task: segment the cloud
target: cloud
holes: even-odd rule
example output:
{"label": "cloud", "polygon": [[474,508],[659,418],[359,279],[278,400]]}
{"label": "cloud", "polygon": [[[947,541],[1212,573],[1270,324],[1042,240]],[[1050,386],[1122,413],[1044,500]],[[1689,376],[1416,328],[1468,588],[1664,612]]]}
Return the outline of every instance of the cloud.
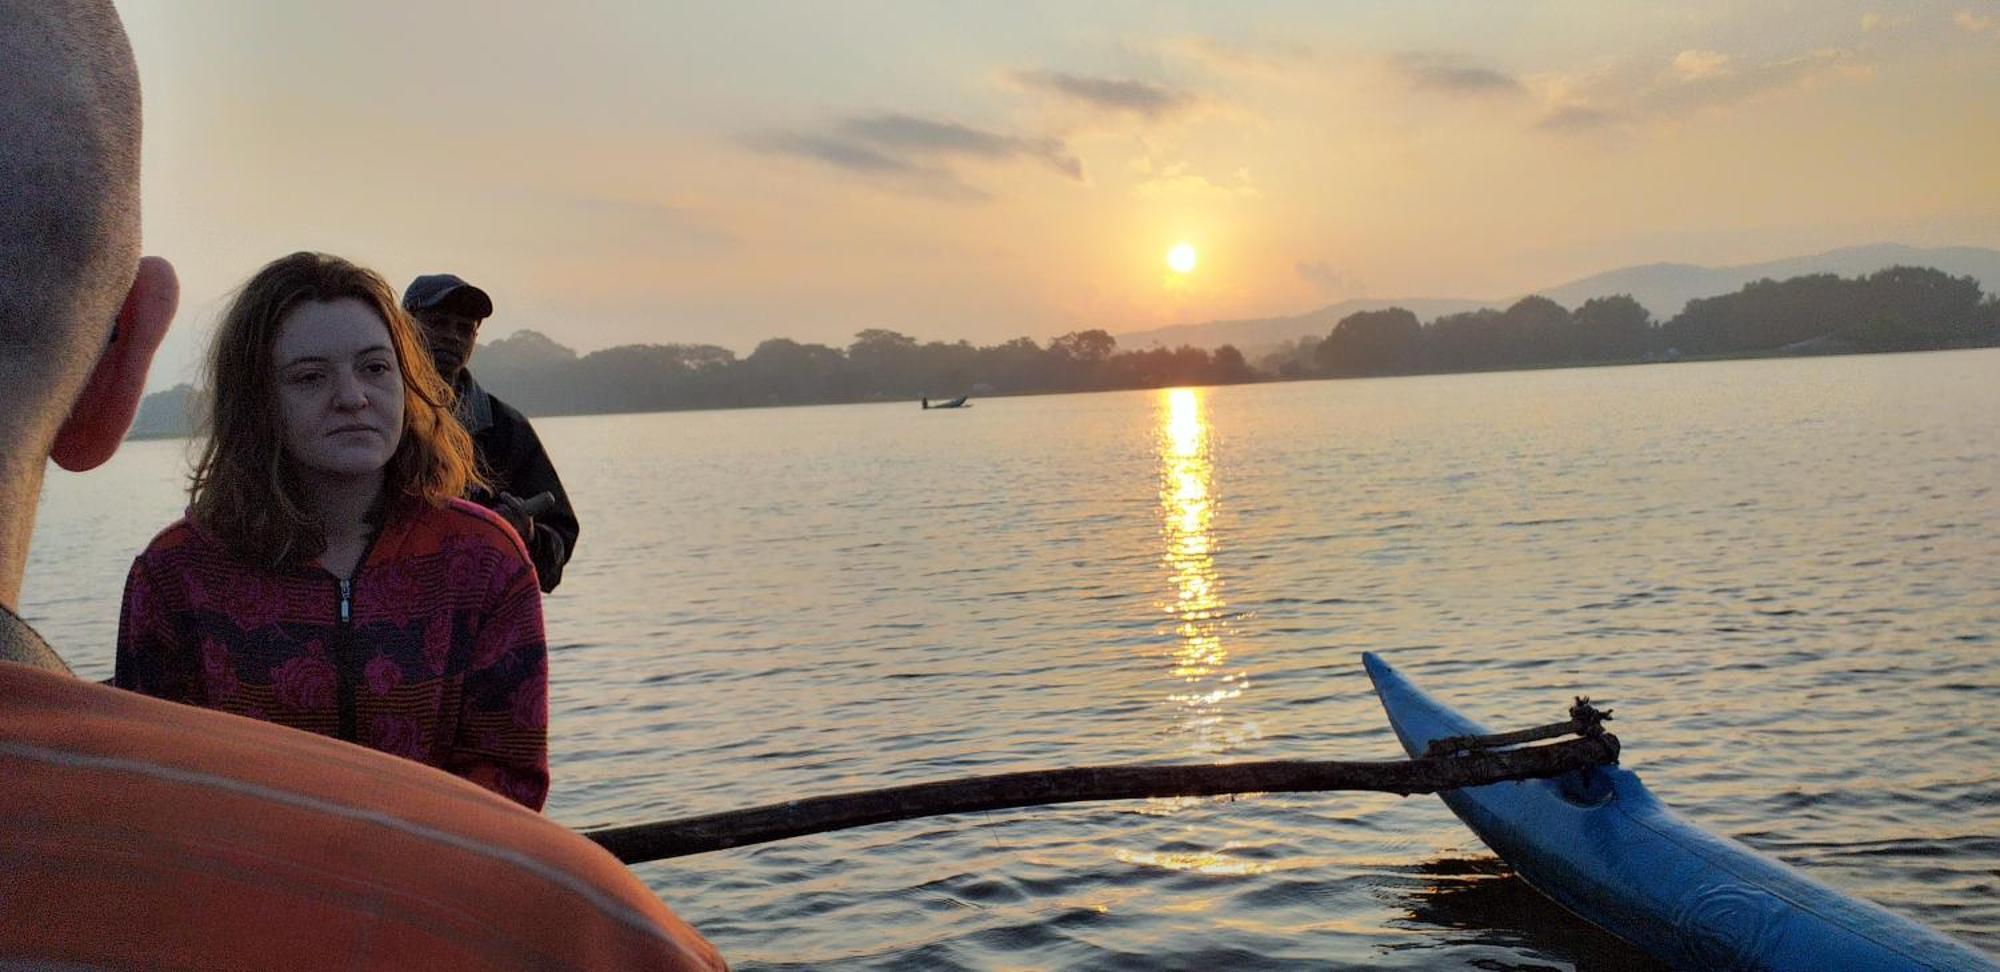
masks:
{"label": "cloud", "polygon": [[1977,34],[1985,33],[1993,27],[1995,23],[1994,18],[1977,14],[1969,9],[1961,9],[1953,15],[1953,24],[1966,31]]}
{"label": "cloud", "polygon": [[1632,64],[1590,77],[1543,76],[1533,79],[1534,88],[1547,110],[1535,127],[1548,131],[1566,133],[1588,132],[1620,124],[1679,117],[1702,111],[1716,111],[1772,94],[1808,89],[1831,79],[1869,77],[1874,71],[1850,52],[1836,49],[1818,50],[1795,56],[1759,62],[1745,62],[1716,51],[1691,49],[1679,52],[1663,69]]}
{"label": "cloud", "polygon": [[1698,50],[1690,49],[1682,52],[1676,56],[1673,62],[1673,70],[1683,78],[1689,80],[1698,80],[1704,78],[1715,77],[1730,73],[1728,56],[1714,51]]}
{"label": "cloud", "polygon": [[1346,282],[1344,277],[1333,269],[1329,263],[1323,260],[1309,261],[1302,261],[1295,263],[1295,270],[1301,278],[1323,291],[1332,292],[1340,292],[1344,287]]}
{"label": "cloud", "polygon": [[886,187],[919,195],[954,201],[985,201],[990,195],[965,183],[949,170],[938,166],[924,166],[843,137],[811,133],[777,132],[751,136],[744,139],[745,146],[770,154],[787,155],[810,159],[869,178]]}
{"label": "cloud", "polygon": [[1677,114],[1699,109],[1721,107],[1746,101],[1768,93],[1808,86],[1830,76],[1855,73],[1858,66],[1845,50],[1821,50],[1786,59],[1743,65],[1714,52],[1688,51],[1677,57],[1672,71],[1660,82],[1636,95],[1633,102],[1641,113],[1653,115]]}
{"label": "cloud", "polygon": [[1224,41],[1208,36],[1192,36],[1167,40],[1158,46],[1160,51],[1192,61],[1216,73],[1267,78],[1281,77],[1309,64],[1313,57],[1312,49],[1302,44],[1260,44],[1253,47]]}
{"label": "cloud", "polygon": [[1193,109],[1200,101],[1195,96],[1173,88],[1138,80],[1095,78],[1060,72],[1039,70],[1012,72],[1009,76],[1013,81],[1031,90],[1054,95],[1094,110],[1134,115],[1149,120],[1158,120]]}
{"label": "cloud", "polygon": [[869,174],[900,174],[920,171],[919,167],[904,159],[895,157],[851,140],[829,135],[788,132],[781,132],[754,136],[747,141],[753,147],[773,153],[795,155],[810,158],[851,171]]}
{"label": "cloud", "polygon": [[939,122],[898,113],[851,119],[842,125],[842,131],[858,140],[915,154],[957,155],[990,160],[1002,160],[1024,157],[1041,161],[1073,179],[1083,179],[1082,165],[1061,139],[1050,137],[1033,139],[997,134],[950,122]]}
{"label": "cloud", "polygon": [[1620,121],[1619,117],[1608,112],[1583,105],[1570,105],[1554,108],[1537,123],[1536,127],[1545,130],[1567,133],[1587,132],[1604,128]]}
{"label": "cloud", "polygon": [[1410,52],[1394,56],[1392,63],[1417,89],[1464,95],[1516,95],[1524,93],[1524,88],[1514,77],[1496,70],[1468,63],[1455,55],[1436,52]]}
{"label": "cloud", "polygon": [[1908,26],[1913,19],[1905,14],[1884,14],[1872,11],[1862,15],[1859,22],[1860,28],[1864,33],[1898,29]]}
{"label": "cloud", "polygon": [[1182,160],[1157,168],[1149,156],[1141,156],[1133,160],[1129,168],[1138,178],[1133,191],[1140,196],[1153,197],[1176,194],[1191,195],[1205,195],[1227,199],[1256,199],[1263,195],[1255,184],[1247,167],[1237,169],[1227,181],[1220,182],[1190,171],[1190,165]]}
{"label": "cloud", "polygon": [[1083,165],[1060,138],[1028,138],[991,132],[952,122],[891,113],[848,118],[829,131],[783,131],[752,135],[743,140],[747,146],[766,153],[808,158],[903,190],[938,198],[970,201],[990,199],[989,194],[963,181],[947,162],[966,159],[990,162],[1029,160],[1045,165],[1074,180],[1084,180]]}

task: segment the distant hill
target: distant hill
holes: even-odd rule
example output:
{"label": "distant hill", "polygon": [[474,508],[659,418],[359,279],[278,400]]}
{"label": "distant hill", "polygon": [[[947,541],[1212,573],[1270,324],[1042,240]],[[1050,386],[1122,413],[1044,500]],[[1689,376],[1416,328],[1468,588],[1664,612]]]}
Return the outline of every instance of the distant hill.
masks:
{"label": "distant hill", "polygon": [[2000,291],[2000,251],[1971,247],[1920,248],[1896,244],[1876,244],[1839,249],[1815,255],[1753,264],[1719,267],[1664,263],[1635,266],[1605,272],[1536,292],[1572,310],[1590,298],[1627,293],[1662,321],[1677,315],[1690,300],[1732,293],[1759,279],[1783,280],[1802,275],[1830,273],[1845,277],[1859,277],[1896,265],[1932,267],[1954,276],[1972,276],[1990,293]]}
{"label": "distant hill", "polygon": [[195,389],[191,384],[184,383],[144,397],[129,433],[131,439],[170,438],[188,436],[198,406]]}
{"label": "distant hill", "polygon": [[[1690,300],[1732,293],[1761,278],[1780,280],[1807,274],[1828,273],[1855,278],[1895,265],[1931,267],[1955,276],[1973,276],[1988,293],[2000,292],[2000,251],[1973,247],[1923,248],[1887,243],[1837,249],[1819,254],[1753,264],[1717,267],[1675,263],[1658,263],[1615,269],[1534,292],[1573,310],[1591,298],[1629,294],[1661,322],[1677,315]],[[1187,345],[1209,348],[1231,343],[1255,360],[1261,351],[1306,336],[1324,340],[1341,318],[1357,312],[1399,305],[1427,323],[1439,316],[1488,307],[1505,308],[1526,294],[1505,300],[1415,298],[1402,300],[1351,299],[1298,315],[1178,325],[1115,335],[1120,349]]]}

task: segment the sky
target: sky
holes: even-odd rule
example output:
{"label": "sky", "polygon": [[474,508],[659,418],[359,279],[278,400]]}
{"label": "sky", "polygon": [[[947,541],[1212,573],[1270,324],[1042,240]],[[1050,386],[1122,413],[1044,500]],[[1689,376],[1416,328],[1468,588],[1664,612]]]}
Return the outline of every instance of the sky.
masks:
{"label": "sky", "polygon": [[[1509,298],[1624,265],[1664,261],[1718,265],[1776,259],[1873,242],[2000,247],[2000,0],[1913,2],[1293,2],[692,3],[486,0],[130,0],[121,3],[146,95],[145,219],[147,250],[173,259],[184,281],[183,311],[154,371],[153,388],[188,380],[228,295],[266,261],[301,248],[333,252],[379,270],[399,288],[418,273],[456,271],[496,299],[485,339],[531,328],[581,352],[628,343],[715,343],[744,355],[774,336],[844,347],[864,327],[984,345],[1098,327],[1114,333],[1209,320],[1298,314],[1348,298]],[[1171,270],[1166,254],[1183,242],[1199,254],[1192,272]]]}

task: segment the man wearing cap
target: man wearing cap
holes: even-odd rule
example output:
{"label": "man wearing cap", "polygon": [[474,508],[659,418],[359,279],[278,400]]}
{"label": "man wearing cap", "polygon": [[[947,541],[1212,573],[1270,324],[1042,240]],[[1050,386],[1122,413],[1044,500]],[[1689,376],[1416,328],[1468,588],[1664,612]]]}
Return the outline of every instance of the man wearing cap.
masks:
{"label": "man wearing cap", "polygon": [[456,415],[473,438],[480,469],[492,482],[492,491],[475,490],[468,498],[494,510],[514,525],[530,552],[543,592],[550,592],[559,584],[564,566],[573,552],[580,529],[576,516],[552,463],[527,417],[484,390],[467,369],[481,323],[494,312],[488,293],[451,273],[418,276],[407,288],[402,303],[422,327],[439,374],[451,383],[457,396]]}

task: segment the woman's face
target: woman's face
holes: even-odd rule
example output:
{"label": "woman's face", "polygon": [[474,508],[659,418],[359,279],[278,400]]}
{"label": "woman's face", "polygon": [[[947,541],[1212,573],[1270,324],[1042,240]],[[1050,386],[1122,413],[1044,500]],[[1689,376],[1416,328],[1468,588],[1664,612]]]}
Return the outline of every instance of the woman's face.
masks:
{"label": "woman's face", "polygon": [[281,323],[273,350],[284,447],[302,475],[333,479],[373,476],[384,468],[398,447],[403,427],[405,386],[386,324],[371,306],[357,299],[345,298],[328,302],[305,302],[295,307]]}

